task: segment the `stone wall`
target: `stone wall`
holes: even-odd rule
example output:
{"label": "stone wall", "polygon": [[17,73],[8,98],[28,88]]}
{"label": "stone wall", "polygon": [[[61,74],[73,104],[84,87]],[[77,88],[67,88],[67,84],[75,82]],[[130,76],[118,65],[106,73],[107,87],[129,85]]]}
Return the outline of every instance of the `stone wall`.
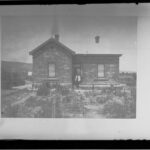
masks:
{"label": "stone wall", "polygon": [[43,49],[39,51],[41,52],[37,52],[33,57],[33,75],[35,80],[39,80],[43,78],[47,78],[48,76],[48,64],[50,63],[55,64],[55,68],[56,78],[62,83],[68,83],[68,84],[72,83],[72,56],[69,54],[65,52],[66,51],[61,49],[58,46],[52,43],[51,43],[42,48]]}
{"label": "stone wall", "polygon": [[86,84],[90,84],[94,81],[93,80],[97,78],[97,64],[83,64],[82,67],[82,80],[83,82],[81,83]]}
{"label": "stone wall", "polygon": [[90,55],[87,57],[88,56],[72,55],[66,51],[66,49],[54,43],[48,43],[43,47],[39,50],[36,51],[33,56],[33,76],[35,80],[39,80],[48,78],[48,66],[51,62],[51,64],[55,64],[55,71],[56,77],[54,77],[60,81],[60,83],[68,84],[72,84],[72,76],[74,73],[73,67],[74,65],[72,64],[81,64],[82,76],[82,83],[85,84],[91,84],[94,80],[98,78],[98,64],[104,64],[105,78],[109,79],[111,78],[115,79],[118,77],[119,71],[119,56],[110,56],[112,55],[106,56],[102,56],[100,55],[96,56]]}
{"label": "stone wall", "polygon": [[[96,79],[98,79],[98,65],[96,64],[82,64],[82,84],[90,84]],[[115,81],[118,77],[119,71],[119,64],[104,64],[104,70],[105,78],[109,80],[110,79],[115,79]]]}

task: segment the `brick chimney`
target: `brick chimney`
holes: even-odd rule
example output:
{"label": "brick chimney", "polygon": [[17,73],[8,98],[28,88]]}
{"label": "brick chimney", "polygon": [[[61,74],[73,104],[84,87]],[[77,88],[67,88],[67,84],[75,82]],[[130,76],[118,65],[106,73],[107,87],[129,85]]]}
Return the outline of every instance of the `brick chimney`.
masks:
{"label": "brick chimney", "polygon": [[59,34],[55,34],[55,38],[58,42],[59,40]]}
{"label": "brick chimney", "polygon": [[99,43],[100,37],[101,36],[95,36],[95,43]]}

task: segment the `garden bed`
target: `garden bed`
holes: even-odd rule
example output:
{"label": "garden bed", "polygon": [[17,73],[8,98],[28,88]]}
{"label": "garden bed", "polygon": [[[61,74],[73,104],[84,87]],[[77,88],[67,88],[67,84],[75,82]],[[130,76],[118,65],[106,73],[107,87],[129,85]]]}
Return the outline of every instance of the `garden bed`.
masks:
{"label": "garden bed", "polygon": [[127,87],[125,91],[119,90],[116,92],[106,90],[74,90],[63,87],[61,87],[54,89],[47,89],[46,91],[42,86],[40,90],[45,90],[44,94],[40,91],[35,92],[30,90],[20,90],[16,92],[9,94],[3,94],[2,99],[2,117],[30,118],[136,118],[136,88]]}

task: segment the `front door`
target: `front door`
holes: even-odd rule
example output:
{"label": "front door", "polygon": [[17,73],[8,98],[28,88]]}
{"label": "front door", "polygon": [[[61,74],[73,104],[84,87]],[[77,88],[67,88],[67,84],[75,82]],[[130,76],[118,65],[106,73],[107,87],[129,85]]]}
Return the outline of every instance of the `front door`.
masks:
{"label": "front door", "polygon": [[76,75],[80,75],[81,77],[81,64],[76,64],[74,65],[73,74],[73,84],[75,84],[75,79]]}

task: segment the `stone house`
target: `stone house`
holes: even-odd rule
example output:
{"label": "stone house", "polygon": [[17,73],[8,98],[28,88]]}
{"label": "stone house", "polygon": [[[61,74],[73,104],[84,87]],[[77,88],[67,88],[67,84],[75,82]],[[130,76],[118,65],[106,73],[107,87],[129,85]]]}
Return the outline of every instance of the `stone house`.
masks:
{"label": "stone house", "polygon": [[30,56],[31,54],[33,58],[33,77],[36,82],[41,82],[42,80],[57,81],[61,84],[69,85],[73,85],[74,83],[74,79],[77,70],[80,70],[81,76],[81,86],[84,85],[99,84],[97,85],[105,84],[109,84],[111,80],[112,81],[116,80],[119,74],[119,58],[122,54],[76,54],[74,51],[67,47],[59,41],[59,37],[55,35],[55,38],[51,38],[36,48],[29,52]]}

